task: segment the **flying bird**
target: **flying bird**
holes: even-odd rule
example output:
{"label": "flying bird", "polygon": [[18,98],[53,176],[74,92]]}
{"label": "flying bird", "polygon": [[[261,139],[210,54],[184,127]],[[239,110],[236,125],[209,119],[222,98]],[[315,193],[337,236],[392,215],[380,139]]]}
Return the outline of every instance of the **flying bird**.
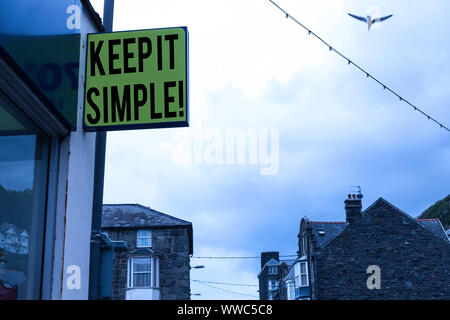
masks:
{"label": "flying bird", "polygon": [[363,22],[367,23],[368,27],[368,30],[370,30],[371,26],[377,22],[381,22],[393,16],[394,15],[389,15],[384,17],[378,18],[372,18],[369,14],[366,18],[355,15],[348,13],[348,15],[354,18]]}

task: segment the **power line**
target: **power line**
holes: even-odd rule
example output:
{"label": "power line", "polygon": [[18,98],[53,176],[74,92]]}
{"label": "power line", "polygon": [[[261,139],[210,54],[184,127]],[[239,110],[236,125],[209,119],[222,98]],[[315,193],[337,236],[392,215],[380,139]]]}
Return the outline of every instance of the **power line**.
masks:
{"label": "power line", "polygon": [[414,109],[414,110],[419,112],[430,120],[434,122],[442,128],[450,132],[450,129],[426,113],[420,109],[415,105],[401,96],[396,92],[392,89],[373,76],[363,68],[353,61],[345,56],[345,55],[341,53],[328,43],[319,36],[296,19],[272,0],[268,0],[281,11],[285,14],[286,18],[289,18],[308,32],[309,35],[312,35],[323,43],[323,44],[327,46],[329,50],[334,52],[347,61],[348,65],[353,65],[363,73],[365,74],[367,78],[370,78],[382,86],[384,90],[387,90],[397,97],[399,100],[404,102]]}
{"label": "power line", "polygon": [[[194,256],[175,254],[177,253],[173,254],[159,254],[160,257],[175,258],[188,259],[186,260],[193,259],[214,259],[218,260],[233,259],[261,259],[261,256]],[[279,262],[287,261],[293,261],[299,256],[296,254],[291,254],[289,255],[280,255],[279,258],[287,258],[285,259],[281,259],[284,260]]]}
{"label": "power line", "polygon": [[211,285],[206,283],[200,282],[198,283],[200,284],[209,287],[226,292],[234,294],[242,295],[243,296],[247,296],[255,298],[259,298],[258,296],[254,295],[252,295],[235,291],[222,288]]}
{"label": "power line", "polygon": [[259,287],[259,285],[249,284],[230,283],[220,282],[209,281],[201,280],[191,279],[191,281],[202,283],[216,284],[221,285],[235,286],[250,287]]}

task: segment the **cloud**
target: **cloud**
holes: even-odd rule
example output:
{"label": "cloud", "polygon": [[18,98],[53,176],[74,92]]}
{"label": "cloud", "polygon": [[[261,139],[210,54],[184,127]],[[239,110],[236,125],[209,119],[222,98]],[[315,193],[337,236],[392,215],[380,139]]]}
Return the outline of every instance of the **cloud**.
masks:
{"label": "cloud", "polygon": [[[450,145],[447,133],[370,80],[282,15],[267,1],[198,1],[158,1],[116,1],[115,30],[187,25],[190,32],[190,52],[191,128],[113,132],[108,134],[104,200],[108,203],[140,203],[194,223],[194,255],[259,255],[260,251],[277,250],[286,254],[296,253],[299,220],[306,215],[313,220],[345,220],[343,202],[352,185],[362,185],[365,208],[381,196],[415,217],[435,201],[447,195],[450,185]],[[402,95],[448,125],[450,89],[449,42],[444,40],[450,27],[446,14],[450,5],[444,1],[423,4],[417,1],[377,1],[382,13],[395,13],[380,29],[368,32],[364,25],[347,18],[347,11],[364,14],[371,1],[327,1],[317,3],[279,0],[290,13]],[[195,127],[201,125],[205,130],[250,129],[279,129],[279,172],[272,176],[260,176],[259,167],[250,165],[197,165],[184,160],[189,158],[190,147],[183,148],[183,143],[194,136]],[[256,283],[259,261],[213,261],[205,262],[207,268],[191,271],[191,278],[210,281]],[[242,296],[193,283],[192,292],[202,292],[201,299],[237,299]],[[173,161],[174,153],[181,161]]]}

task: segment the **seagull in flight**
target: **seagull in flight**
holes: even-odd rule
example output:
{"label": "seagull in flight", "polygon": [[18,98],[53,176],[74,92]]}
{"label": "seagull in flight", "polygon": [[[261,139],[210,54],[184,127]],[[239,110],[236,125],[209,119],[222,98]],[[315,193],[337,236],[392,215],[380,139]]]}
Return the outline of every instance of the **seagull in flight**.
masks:
{"label": "seagull in flight", "polygon": [[354,18],[363,22],[367,23],[368,27],[368,30],[370,30],[371,26],[377,22],[381,22],[393,16],[394,15],[389,15],[384,17],[378,18],[372,18],[369,14],[366,18],[355,15],[348,13],[348,15]]}

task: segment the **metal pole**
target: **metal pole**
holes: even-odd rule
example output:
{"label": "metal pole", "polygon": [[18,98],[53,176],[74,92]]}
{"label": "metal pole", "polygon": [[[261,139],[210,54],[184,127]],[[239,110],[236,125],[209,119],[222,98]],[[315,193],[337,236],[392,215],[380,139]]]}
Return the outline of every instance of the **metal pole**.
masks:
{"label": "metal pole", "polygon": [[113,24],[114,4],[114,0],[104,0],[104,8],[103,19],[103,23],[105,30],[105,32],[112,32]]}
{"label": "metal pole", "polygon": [[[90,270],[89,293],[89,300],[95,300],[101,298],[99,285],[100,283],[100,265],[101,243],[102,239],[100,234],[101,230],[104,182],[105,157],[106,151],[106,131],[101,131],[96,133],[95,159],[94,180],[93,202],[92,215],[91,248],[90,257]],[[104,0],[103,24],[106,32],[112,32],[114,7],[114,0]]]}

